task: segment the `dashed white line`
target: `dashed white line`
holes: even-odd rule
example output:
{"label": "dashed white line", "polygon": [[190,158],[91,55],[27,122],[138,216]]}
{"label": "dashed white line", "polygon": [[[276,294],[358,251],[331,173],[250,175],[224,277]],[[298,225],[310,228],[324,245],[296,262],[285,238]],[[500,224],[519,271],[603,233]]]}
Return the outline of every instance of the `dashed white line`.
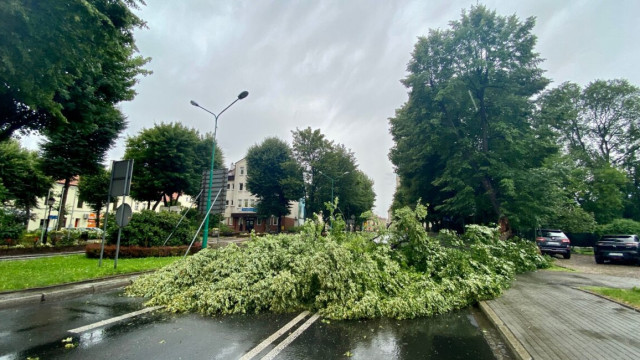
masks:
{"label": "dashed white line", "polygon": [[165,306],[153,306],[155,307],[145,308],[145,309],[108,319],[91,324],[81,327],[69,330],[70,333],[74,333],[78,334],[84,332],[100,327],[108,325],[117,322],[130,318],[159,309]]}
{"label": "dashed white line", "polygon": [[290,335],[286,338],[266,355],[261,360],[270,360],[274,358],[287,346],[292,342],[314,322],[319,318],[319,315],[315,314],[310,318]]}
{"label": "dashed white line", "polygon": [[308,311],[304,311],[284,326],[270,336],[255,347],[250,351],[240,358],[240,360],[248,360],[254,357],[258,354],[268,346],[294,326],[308,315],[309,313]]}

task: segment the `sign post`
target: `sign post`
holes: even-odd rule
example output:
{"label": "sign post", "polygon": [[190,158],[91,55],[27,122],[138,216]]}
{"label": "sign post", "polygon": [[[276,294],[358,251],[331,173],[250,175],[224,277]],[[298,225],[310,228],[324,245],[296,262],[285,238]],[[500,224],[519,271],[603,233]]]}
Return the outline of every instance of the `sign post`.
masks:
{"label": "sign post", "polygon": [[121,161],[113,161],[109,190],[104,220],[104,227],[99,264],[101,266],[103,257],[106,232],[108,211],[112,196],[116,197],[123,196],[123,203],[118,209],[116,213],[116,221],[119,226],[119,231],[117,241],[114,268],[117,268],[117,264],[122,227],[127,225],[131,217],[131,208],[125,201],[125,196],[129,196],[134,160],[123,160]]}

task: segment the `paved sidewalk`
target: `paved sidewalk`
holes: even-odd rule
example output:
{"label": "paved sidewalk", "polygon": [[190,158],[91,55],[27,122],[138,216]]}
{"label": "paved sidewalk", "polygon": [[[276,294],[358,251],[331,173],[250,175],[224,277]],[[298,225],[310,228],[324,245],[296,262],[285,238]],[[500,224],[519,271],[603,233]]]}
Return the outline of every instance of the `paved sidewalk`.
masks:
{"label": "paved sidewalk", "polygon": [[499,298],[485,302],[535,360],[550,359],[640,359],[640,312],[574,288],[581,286],[602,286],[628,288],[640,285],[639,279],[577,273],[544,271],[519,275],[512,288]]}

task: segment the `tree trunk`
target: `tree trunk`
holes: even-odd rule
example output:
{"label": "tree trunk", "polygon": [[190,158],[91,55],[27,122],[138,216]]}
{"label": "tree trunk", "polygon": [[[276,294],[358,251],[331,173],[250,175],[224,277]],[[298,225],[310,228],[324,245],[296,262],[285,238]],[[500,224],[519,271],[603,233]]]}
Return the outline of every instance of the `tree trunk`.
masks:
{"label": "tree trunk", "polygon": [[100,210],[99,210],[97,211],[96,212],[96,228],[100,228]]}

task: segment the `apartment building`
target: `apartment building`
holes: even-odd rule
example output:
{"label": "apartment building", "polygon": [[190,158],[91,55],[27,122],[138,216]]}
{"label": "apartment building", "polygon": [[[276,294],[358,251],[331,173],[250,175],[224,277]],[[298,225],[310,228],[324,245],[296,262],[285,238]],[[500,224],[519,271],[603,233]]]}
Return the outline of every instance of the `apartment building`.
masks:
{"label": "apartment building", "polygon": [[[258,216],[256,210],[258,198],[247,189],[246,185],[249,168],[248,170],[246,159],[241,159],[229,167],[224,216],[224,223],[235,231],[244,232],[249,232],[254,229],[257,232],[276,232],[278,229],[278,219],[274,217],[263,218]],[[281,230],[285,230],[304,223],[304,213],[303,206],[299,206],[299,202],[293,202],[290,211],[289,215],[283,218]]]}

